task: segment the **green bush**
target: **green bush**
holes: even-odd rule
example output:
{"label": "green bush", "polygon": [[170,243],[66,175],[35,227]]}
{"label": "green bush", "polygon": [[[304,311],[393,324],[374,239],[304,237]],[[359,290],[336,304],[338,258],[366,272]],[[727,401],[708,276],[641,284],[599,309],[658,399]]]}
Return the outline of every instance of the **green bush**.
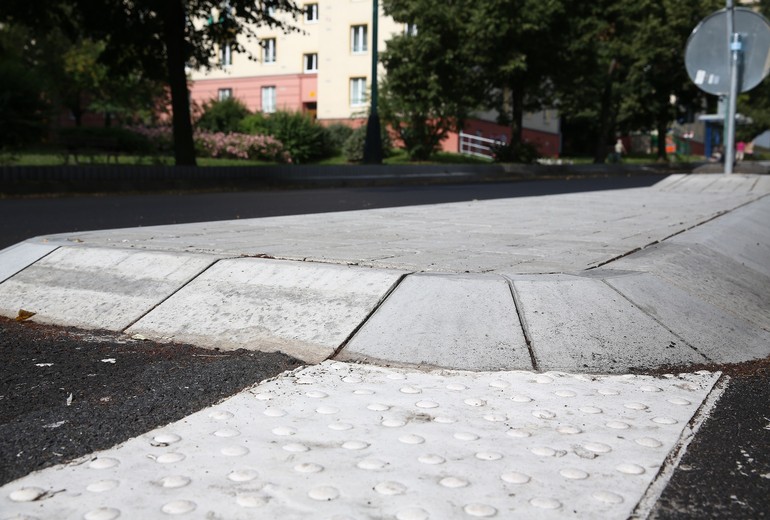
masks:
{"label": "green bush", "polygon": [[49,114],[50,107],[46,101],[42,91],[40,79],[20,63],[1,61],[0,66],[0,84],[2,88],[0,95],[0,152],[19,149],[27,145],[39,143],[43,136]]}
{"label": "green bush", "polygon": [[247,107],[237,98],[232,97],[222,100],[212,100],[203,105],[203,113],[196,123],[197,129],[213,132],[220,132],[227,133],[239,131],[239,127],[244,118],[251,114]]}
{"label": "green bush", "polygon": [[333,155],[334,151],[330,143],[329,132],[310,117],[300,112],[279,111],[268,115],[258,113],[246,117],[240,124],[240,131],[254,135],[269,135],[281,142],[291,157],[292,162],[297,164],[311,162]]}
{"label": "green bush", "polygon": [[[343,153],[349,162],[359,162],[363,161],[363,153],[366,137],[366,124],[353,131],[343,146]],[[392,144],[389,133],[385,127],[382,126],[381,133],[383,157],[387,157],[391,154]]]}
{"label": "green bush", "polygon": [[494,161],[500,163],[517,163],[532,164],[540,157],[539,153],[535,145],[525,142],[502,144],[492,147]]}
{"label": "green bush", "polygon": [[326,127],[330,147],[333,151],[333,156],[342,153],[345,143],[354,131],[352,127],[341,123],[335,123]]}
{"label": "green bush", "polygon": [[58,129],[58,141],[64,146],[87,151],[93,151],[100,149],[118,152],[142,155],[153,151],[153,144],[149,138],[127,128],[115,127],[73,127]]}

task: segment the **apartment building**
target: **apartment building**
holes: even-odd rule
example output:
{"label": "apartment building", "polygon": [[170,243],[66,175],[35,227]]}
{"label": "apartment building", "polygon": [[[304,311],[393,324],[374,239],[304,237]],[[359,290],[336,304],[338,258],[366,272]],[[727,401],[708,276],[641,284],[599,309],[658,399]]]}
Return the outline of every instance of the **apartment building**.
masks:
{"label": "apartment building", "polygon": [[[372,35],[372,0],[320,0],[303,3],[304,15],[293,22],[301,31],[287,34],[265,27],[258,30],[262,43],[243,41],[249,52],[235,53],[227,44],[218,49],[218,65],[208,71],[191,72],[191,99],[198,104],[214,99],[237,97],[251,110],[269,113],[279,110],[302,111],[311,114],[324,124],[339,122],[356,126],[364,123],[369,107],[367,95],[371,86]],[[560,143],[559,119],[551,113],[527,114],[525,122],[525,139],[537,144],[544,155],[558,155]],[[476,120],[469,121],[465,131],[472,135],[497,139],[511,136],[506,127],[495,124],[490,116],[481,116]],[[381,11],[378,20],[378,49],[384,50],[389,39],[410,29],[407,25],[396,22]],[[453,135],[444,144],[445,151],[459,150],[459,136]],[[379,77],[383,77],[386,71],[380,66]]]}

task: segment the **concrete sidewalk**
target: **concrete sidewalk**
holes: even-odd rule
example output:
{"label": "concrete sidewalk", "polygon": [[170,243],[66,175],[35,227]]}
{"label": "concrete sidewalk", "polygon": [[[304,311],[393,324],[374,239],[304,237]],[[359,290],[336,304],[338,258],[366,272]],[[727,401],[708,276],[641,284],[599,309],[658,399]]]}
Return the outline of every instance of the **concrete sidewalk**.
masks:
{"label": "concrete sidewalk", "polygon": [[[646,514],[685,447],[720,393],[719,374],[628,375],[662,368],[747,361],[770,356],[770,197],[770,177],[745,175],[674,175],[650,188],[378,210],[81,233],[36,238],[0,252],[0,314],[13,317],[23,308],[40,322],[117,331],[159,340],[187,342],[208,348],[278,350],[317,365],[258,386],[215,407],[75,464],[37,473],[2,487],[3,510],[49,518],[86,514],[86,518],[220,514],[228,518],[306,517],[311,514],[382,518],[450,518],[472,516],[618,518]],[[75,491],[70,484],[100,466],[111,475]],[[220,480],[199,475],[222,464],[229,468]],[[176,465],[162,476],[147,460]],[[208,445],[206,439],[229,439],[228,445]],[[137,493],[155,496],[134,504]]]}

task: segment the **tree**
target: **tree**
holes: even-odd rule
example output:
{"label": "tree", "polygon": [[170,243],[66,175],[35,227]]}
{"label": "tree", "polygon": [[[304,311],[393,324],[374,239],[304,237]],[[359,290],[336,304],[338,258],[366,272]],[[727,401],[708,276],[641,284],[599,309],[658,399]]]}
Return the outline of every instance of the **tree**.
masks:
{"label": "tree", "polygon": [[555,70],[561,65],[554,53],[564,33],[568,21],[563,0],[486,0],[482,2],[474,2],[464,18],[468,26],[466,43],[475,59],[476,65],[482,72],[483,82],[475,88],[482,89],[486,96],[488,107],[497,110],[499,122],[510,125],[512,135],[511,142],[517,144],[522,142],[523,118],[524,112],[552,106],[554,102],[551,78]]}
{"label": "tree", "polygon": [[681,114],[695,105],[702,103],[703,95],[689,79],[684,64],[684,56],[687,38],[700,20],[721,6],[721,0],[701,0],[686,4],[678,0],[649,0],[644,3],[644,8],[633,22],[634,37],[631,41],[631,58],[626,83],[626,97],[621,100],[619,122],[622,127],[638,130],[656,130],[659,135],[657,153],[658,160],[667,160],[665,135],[672,122]]}
{"label": "tree", "polygon": [[186,67],[205,68],[210,66],[218,44],[229,43],[235,51],[244,50],[243,42],[257,37],[256,28],[265,25],[287,31],[296,29],[287,21],[278,17],[280,12],[296,16],[302,12],[292,0],[134,0],[128,3],[122,0],[40,0],[36,2],[17,0],[5,0],[0,8],[0,21],[7,23],[19,22],[35,27],[52,27],[61,26],[73,33],[106,43],[100,59],[119,75],[141,70],[147,78],[166,81],[170,89],[175,158],[178,165],[194,165],[195,161]]}
{"label": "tree", "polygon": [[398,135],[412,160],[425,160],[436,150],[449,131],[459,129],[470,111],[478,105],[483,93],[479,88],[474,60],[467,44],[470,36],[463,21],[475,3],[467,1],[437,3],[431,0],[385,0],[384,10],[397,21],[408,24],[410,30],[389,40],[386,52],[381,53],[381,60],[387,72],[381,88],[380,109],[383,119]]}
{"label": "tree", "polygon": [[0,92],[0,153],[4,153],[39,141],[43,134],[47,121],[50,116],[50,106],[44,94],[43,82],[37,71],[26,64],[22,57],[26,35],[24,31],[18,29],[3,27],[0,31],[0,84],[2,88]]}

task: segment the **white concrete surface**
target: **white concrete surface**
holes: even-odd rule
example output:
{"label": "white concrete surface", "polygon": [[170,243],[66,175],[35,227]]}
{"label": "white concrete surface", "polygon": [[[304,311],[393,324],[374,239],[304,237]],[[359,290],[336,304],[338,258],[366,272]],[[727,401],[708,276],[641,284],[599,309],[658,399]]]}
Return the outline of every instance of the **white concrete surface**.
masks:
{"label": "white concrete surface", "polygon": [[333,354],[386,295],[401,276],[401,272],[344,266],[247,258],[220,261],[128,329],[129,334],[139,333],[148,338],[187,342],[209,348],[281,351],[307,362],[320,362]]}
{"label": "white concrete surface", "polygon": [[0,508],[7,517],[111,519],[120,518],[273,518],[295,519],[318,518],[457,519],[480,517],[557,519],[568,518],[614,519],[629,518],[667,462],[691,434],[689,423],[718,380],[719,374],[703,373],[656,378],[647,376],[582,376],[563,373],[415,371],[326,362],[251,388],[219,404],[107,450],[21,478],[0,488]]}
{"label": "white concrete surface", "polygon": [[473,370],[493,370],[532,369],[531,359],[519,321],[509,285],[504,278],[494,275],[413,275],[406,278],[386,301],[363,326],[346,346],[339,359],[360,360]]}
{"label": "white concrete surface", "polygon": [[[609,372],[671,364],[753,359],[766,353],[765,339],[770,327],[770,234],[766,224],[770,211],[770,177],[753,175],[678,175],[646,188],[409,207],[298,216],[65,234],[28,241],[22,249],[63,247],[0,284],[0,313],[13,317],[20,308],[40,313],[32,318],[67,325],[121,329],[158,307],[133,327],[130,332],[223,348],[279,349],[310,362],[334,353],[357,329],[358,333],[340,353],[340,358],[477,369],[531,367],[520,331],[525,331],[539,368]],[[164,300],[203,270],[195,267],[175,281],[146,274],[141,265],[124,269],[118,259],[99,260],[109,253],[128,255],[146,254],[161,272],[193,257],[196,267],[224,258],[251,257],[238,266],[276,258],[270,280],[250,282],[252,275],[239,274],[223,261],[168,300]],[[384,284],[370,293],[344,278],[330,284],[315,278],[314,269],[324,272],[349,269],[375,278],[386,272]],[[399,275],[409,275],[371,319],[364,322]],[[514,281],[519,308],[506,296],[500,276]],[[2,252],[0,272],[13,272],[20,263]],[[620,280],[618,271],[653,275]],[[333,291],[350,283],[350,293]],[[422,277],[427,273],[441,274],[442,278]]]}
{"label": "white concrete surface", "polygon": [[676,343],[682,347],[682,341],[712,361],[719,363],[736,363],[770,356],[770,332],[759,327],[730,312],[715,306],[664,280],[648,273],[630,275],[612,276],[606,277],[606,282],[630,301],[681,339]]}
{"label": "white concrete surface", "polygon": [[542,370],[571,370],[585,372],[626,372],[635,367],[653,368],[660,365],[663,359],[668,364],[704,363],[706,359],[693,349],[681,344],[677,337],[600,280],[587,278],[557,279],[542,277],[538,279],[513,279],[514,290],[518,296],[525,326],[530,336],[537,367]]}
{"label": "white concrete surface", "polygon": [[0,283],[9,278],[58,248],[58,246],[49,245],[30,242],[23,242],[13,246],[0,250]]}
{"label": "white concrete surface", "polygon": [[35,312],[34,321],[94,329],[123,330],[206,268],[214,261],[213,257],[194,254],[184,255],[162,252],[132,251],[104,248],[83,248],[61,247],[4,282],[0,286],[0,313],[6,316],[16,316],[20,309]]}

